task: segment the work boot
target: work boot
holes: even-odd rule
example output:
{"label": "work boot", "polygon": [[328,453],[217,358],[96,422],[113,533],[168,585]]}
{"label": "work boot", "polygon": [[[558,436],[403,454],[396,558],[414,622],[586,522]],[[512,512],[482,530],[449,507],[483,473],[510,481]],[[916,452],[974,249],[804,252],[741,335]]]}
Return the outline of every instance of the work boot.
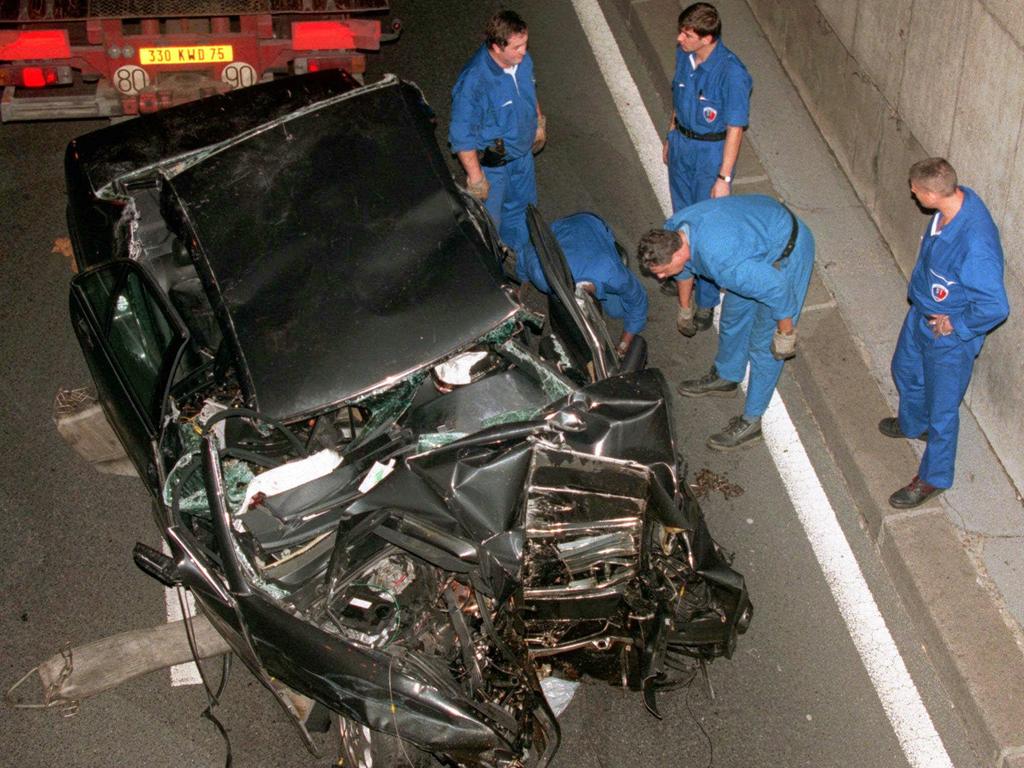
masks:
{"label": "work boot", "polygon": [[898,490],[889,497],[889,503],[893,508],[902,509],[909,509],[918,507],[934,497],[942,493],[945,489],[936,487],[921,480],[916,474],[909,484]]}
{"label": "work boot", "polygon": [[900,438],[915,439],[927,442],[928,436],[927,430],[914,438],[908,438],[902,431],[899,425],[898,418],[894,417],[882,418],[878,425],[878,429],[884,436],[892,438]]}
{"label": "work boot", "polygon": [[741,416],[737,416],[732,419],[723,431],[710,436],[706,442],[707,448],[720,451],[736,449],[762,438],[761,419],[757,418],[749,421]]}
{"label": "work boot", "polygon": [[714,308],[705,308],[697,307],[694,316],[694,323],[698,332],[710,329],[714,321],[713,320]]}
{"label": "work boot", "polygon": [[709,372],[699,379],[682,381],[677,387],[677,392],[682,395],[688,397],[714,396],[725,397],[733,397],[738,390],[738,383],[720,378],[716,369],[713,365]]}

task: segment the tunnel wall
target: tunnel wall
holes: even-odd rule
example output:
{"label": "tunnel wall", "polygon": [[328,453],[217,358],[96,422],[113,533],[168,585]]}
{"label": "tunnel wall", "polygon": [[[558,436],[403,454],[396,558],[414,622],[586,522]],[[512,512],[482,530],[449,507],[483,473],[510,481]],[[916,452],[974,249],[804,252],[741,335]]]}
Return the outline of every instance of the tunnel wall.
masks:
{"label": "tunnel wall", "polygon": [[1024,161],[1024,4],[1021,0],[746,0],[831,147],[890,246],[902,271],[909,278],[925,223],[909,195],[906,174],[911,163],[928,156],[944,156],[956,167],[961,182],[981,194],[1000,229],[1006,262],[1005,280],[1011,306],[1011,318],[989,337],[978,361],[966,401],[1019,489],[1024,487],[1024,452],[1019,448],[1024,426]]}

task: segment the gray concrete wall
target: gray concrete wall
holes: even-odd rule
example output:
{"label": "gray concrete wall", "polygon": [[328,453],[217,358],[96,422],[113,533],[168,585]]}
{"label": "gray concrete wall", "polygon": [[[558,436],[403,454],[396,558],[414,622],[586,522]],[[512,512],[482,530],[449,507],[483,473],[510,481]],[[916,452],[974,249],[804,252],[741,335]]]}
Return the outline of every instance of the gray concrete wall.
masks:
{"label": "gray concrete wall", "polygon": [[1024,427],[1024,80],[1024,2],[1020,0],[746,0],[886,240],[905,276],[911,271],[926,220],[910,199],[905,172],[914,161],[932,155],[946,156],[957,169],[960,180],[981,194],[1000,229],[1006,260],[1006,285],[1011,305],[1010,320],[990,336],[977,363],[967,402],[1018,488],[1024,488],[1024,453],[1019,446]]}

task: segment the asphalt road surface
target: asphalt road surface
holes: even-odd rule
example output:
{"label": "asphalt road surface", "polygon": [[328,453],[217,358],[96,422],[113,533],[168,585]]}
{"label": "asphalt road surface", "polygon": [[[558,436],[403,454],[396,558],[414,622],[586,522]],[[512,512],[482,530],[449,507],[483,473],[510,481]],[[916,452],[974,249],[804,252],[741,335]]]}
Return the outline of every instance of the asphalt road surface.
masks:
{"label": "asphalt road surface", "polygon": [[[52,422],[52,400],[59,387],[85,384],[88,376],[66,315],[70,260],[66,252],[62,155],[68,140],[100,122],[0,125],[0,313],[3,367],[0,371],[0,557],[0,681],[6,686],[66,644],[80,644],[112,633],[156,624],[165,618],[163,590],[130,562],[135,541],[158,544],[147,497],[136,480],[96,474],[61,441]],[[739,410],[739,400],[679,401],[675,415],[691,472],[730,483],[737,496],[714,490],[703,503],[713,535],[735,553],[756,605],[754,621],[732,660],[719,660],[710,668],[714,699],[703,684],[661,696],[662,721],[647,714],[637,693],[584,684],[562,718],[563,745],[554,763],[558,768],[663,766],[889,768],[910,765],[765,446],[725,455],[707,452],[703,440]],[[530,22],[530,40],[550,141],[537,163],[541,210],[550,219],[583,209],[605,216],[625,244],[661,221],[661,211],[569,0],[508,3]],[[201,687],[174,687],[163,670],[85,702],[76,716],[0,708],[0,751],[11,766],[219,766],[224,764],[225,744],[213,726],[199,715],[207,703]],[[780,391],[859,564],[954,766],[979,765],[889,585],[794,383],[784,374]],[[402,40],[372,59],[369,80],[388,70],[418,83],[438,113],[438,138],[445,141],[450,85],[480,39],[484,20],[497,3],[465,0],[392,0],[406,27]],[[238,664],[228,682],[219,715],[228,730],[236,766],[330,765],[332,758],[310,758],[272,697]],[[672,303],[647,282],[651,294],[650,357],[674,381],[704,373],[713,358],[715,338],[708,332],[686,342],[674,331]],[[642,72],[623,25],[605,5],[624,58],[657,125],[664,125],[660,88]]]}

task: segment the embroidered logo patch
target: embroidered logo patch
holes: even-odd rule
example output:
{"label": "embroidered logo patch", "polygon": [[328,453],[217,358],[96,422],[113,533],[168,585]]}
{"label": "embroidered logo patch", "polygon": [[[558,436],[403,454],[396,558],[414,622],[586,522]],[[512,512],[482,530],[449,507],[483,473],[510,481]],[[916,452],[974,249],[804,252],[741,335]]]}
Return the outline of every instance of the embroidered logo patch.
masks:
{"label": "embroidered logo patch", "polygon": [[949,296],[949,291],[947,287],[939,283],[933,283],[931,286],[931,294],[933,299],[938,302],[945,300]]}
{"label": "embroidered logo patch", "polygon": [[705,106],[703,109],[703,116],[705,120],[709,123],[714,122],[717,117],[717,111],[714,107],[710,106]]}

